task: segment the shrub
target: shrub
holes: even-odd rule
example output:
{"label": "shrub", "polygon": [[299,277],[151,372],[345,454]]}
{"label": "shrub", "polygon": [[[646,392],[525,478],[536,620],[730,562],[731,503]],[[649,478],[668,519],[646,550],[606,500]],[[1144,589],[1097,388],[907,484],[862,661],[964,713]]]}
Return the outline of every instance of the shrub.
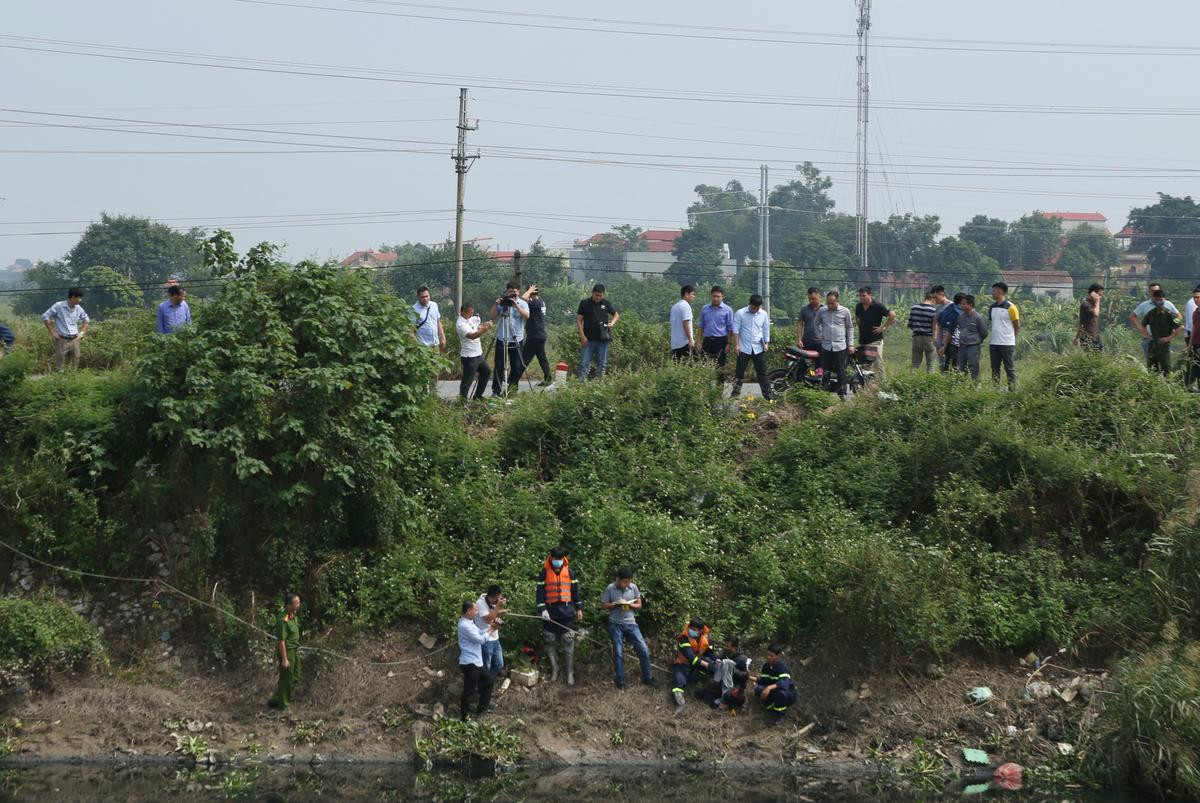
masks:
{"label": "shrub", "polygon": [[494,724],[475,721],[461,721],[443,717],[434,726],[431,735],[417,742],[416,751],[429,769],[434,763],[465,763],[474,760],[492,761],[500,765],[514,765],[520,754],[520,738],[503,727]]}
{"label": "shrub", "polygon": [[24,679],[41,686],[48,685],[54,674],[67,671],[82,671],[95,668],[105,659],[97,631],[60,600],[47,592],[33,597],[0,599],[0,684],[11,686]]}

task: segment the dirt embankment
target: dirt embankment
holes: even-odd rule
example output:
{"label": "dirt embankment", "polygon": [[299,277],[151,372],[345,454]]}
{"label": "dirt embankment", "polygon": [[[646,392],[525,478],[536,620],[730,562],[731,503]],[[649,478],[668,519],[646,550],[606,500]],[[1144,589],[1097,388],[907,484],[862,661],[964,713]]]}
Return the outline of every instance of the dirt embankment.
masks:
{"label": "dirt embankment", "polygon": [[[560,765],[653,765],[687,763],[797,765],[866,773],[882,762],[907,759],[917,746],[960,764],[962,747],[984,748],[996,758],[1036,763],[1058,750],[1072,721],[1086,714],[1085,694],[1021,701],[1030,670],[1016,664],[953,663],[942,666],[897,667],[867,675],[819,660],[792,663],[800,699],[781,726],[768,727],[757,704],[737,716],[714,711],[693,698],[679,714],[669,703],[664,676],[657,690],[633,684],[625,691],[614,690],[608,663],[594,653],[595,660],[581,667],[577,686],[543,683],[529,690],[514,685],[495,699],[494,722],[511,726],[522,738],[526,761]],[[190,754],[223,762],[242,759],[310,761],[312,757],[410,760],[415,724],[434,713],[439,703],[453,716],[461,686],[453,647],[431,653],[405,633],[360,645],[351,654],[357,661],[309,662],[292,710],[282,714],[265,707],[274,679],[269,664],[235,673],[191,670],[186,650],[179,650],[169,664],[145,666],[104,677],[62,678],[54,690],[7,698],[4,715],[22,721],[14,759],[180,757]],[[1078,672],[1050,666],[1033,678],[1065,690]],[[995,697],[980,706],[965,701],[968,689],[989,686]],[[389,667],[364,663],[380,660],[409,662]],[[1100,675],[1087,674],[1092,689]]]}

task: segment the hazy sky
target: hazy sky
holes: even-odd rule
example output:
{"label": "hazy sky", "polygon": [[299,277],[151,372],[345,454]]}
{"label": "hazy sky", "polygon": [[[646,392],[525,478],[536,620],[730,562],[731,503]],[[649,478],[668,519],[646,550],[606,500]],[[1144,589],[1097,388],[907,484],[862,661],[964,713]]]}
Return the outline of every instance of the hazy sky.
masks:
{"label": "hazy sky", "polygon": [[[0,261],[58,258],[101,211],[145,215],[176,225],[229,226],[243,248],[264,238],[285,244],[289,257],[336,255],[395,241],[437,242],[453,231],[454,179],[450,160],[459,85],[471,87],[471,115],[481,126],[469,138],[484,154],[469,173],[467,237],[486,237],[493,248],[524,247],[538,237],[558,245],[621,222],[663,228],[683,225],[694,185],[738,179],[756,192],[758,163],[771,163],[773,183],[785,181],[795,164],[810,159],[833,178],[837,210],[853,212],[855,6],[852,0],[720,3],[711,0],[584,3],[476,0],[419,4],[385,0],[282,0],[272,5],[223,0],[4,0],[0,5],[0,198]],[[1099,0],[1012,0],[990,3],[938,0],[876,0],[873,19],[872,217],[907,211],[940,215],[947,233],[976,212],[1011,218],[1033,209],[1104,212],[1116,230],[1130,207],[1151,201],[1155,192],[1193,193],[1200,102],[1196,97],[1200,3]],[[580,22],[569,15],[625,22]]]}

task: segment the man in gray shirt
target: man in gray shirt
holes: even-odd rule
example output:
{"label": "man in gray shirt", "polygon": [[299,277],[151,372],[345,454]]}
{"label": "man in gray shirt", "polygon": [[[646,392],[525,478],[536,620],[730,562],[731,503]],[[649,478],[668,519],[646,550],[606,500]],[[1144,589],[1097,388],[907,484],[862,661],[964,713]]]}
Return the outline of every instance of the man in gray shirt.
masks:
{"label": "man in gray shirt", "polygon": [[961,312],[953,327],[947,330],[947,338],[941,349],[943,355],[946,350],[946,346],[957,331],[958,341],[957,370],[962,371],[969,370],[973,379],[978,379],[981,345],[989,333],[987,321],[975,310],[975,297],[967,294],[960,304]]}
{"label": "man in gray shirt", "polygon": [[837,376],[837,391],[840,397],[845,397],[847,388],[846,366],[854,340],[854,320],[849,309],[840,305],[840,294],[836,291],[830,291],[826,296],[826,305],[820,309],[816,317],[816,328],[821,350],[820,362],[823,373],[822,386],[828,391],[833,374]]}
{"label": "man in gray shirt", "polygon": [[615,670],[615,684],[618,689],[625,689],[625,678],[623,648],[626,637],[632,642],[640,664],[642,683],[651,686],[655,685],[652,675],[649,650],[636,622],[635,612],[642,609],[643,601],[637,585],[632,582],[633,571],[629,566],[618,568],[617,579],[605,588],[602,598],[602,608],[610,611],[608,628],[613,647],[613,658]]}

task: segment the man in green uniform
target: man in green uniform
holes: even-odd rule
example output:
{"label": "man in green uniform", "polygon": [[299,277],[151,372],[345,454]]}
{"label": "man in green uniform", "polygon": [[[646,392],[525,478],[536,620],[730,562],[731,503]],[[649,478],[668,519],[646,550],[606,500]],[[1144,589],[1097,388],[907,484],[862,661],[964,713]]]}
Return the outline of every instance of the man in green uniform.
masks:
{"label": "man in green uniform", "polygon": [[298,618],[298,612],[301,602],[298,594],[287,594],[285,598],[285,608],[277,617],[275,632],[277,643],[279,673],[276,689],[267,705],[285,711],[290,705],[292,693],[299,679],[300,673],[300,624]]}
{"label": "man in green uniform", "polygon": [[1151,300],[1153,305],[1148,313],[1141,319],[1141,329],[1143,336],[1150,338],[1147,354],[1148,367],[1152,370],[1164,375],[1170,372],[1171,341],[1185,330],[1184,323],[1178,312],[1166,307],[1165,295],[1160,287],[1152,292]]}

